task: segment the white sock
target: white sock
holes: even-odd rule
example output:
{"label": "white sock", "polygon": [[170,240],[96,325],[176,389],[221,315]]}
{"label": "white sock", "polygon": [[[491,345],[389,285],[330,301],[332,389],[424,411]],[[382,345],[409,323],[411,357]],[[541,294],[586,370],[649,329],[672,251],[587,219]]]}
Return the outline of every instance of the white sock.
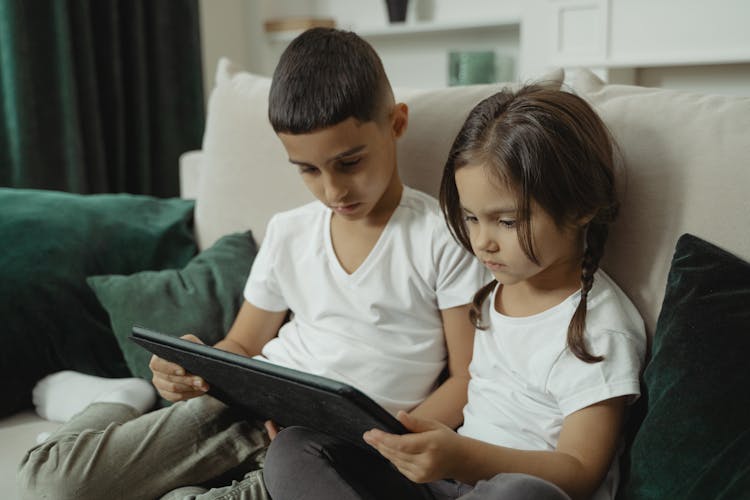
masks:
{"label": "white sock", "polygon": [[65,422],[94,402],[109,402],[126,404],[142,414],[153,406],[156,400],[155,390],[149,382],[139,378],[122,378],[116,379],[99,377],[71,371],[62,371],[47,376],[39,381],[33,389],[32,397],[36,412],[41,417],[52,421]]}

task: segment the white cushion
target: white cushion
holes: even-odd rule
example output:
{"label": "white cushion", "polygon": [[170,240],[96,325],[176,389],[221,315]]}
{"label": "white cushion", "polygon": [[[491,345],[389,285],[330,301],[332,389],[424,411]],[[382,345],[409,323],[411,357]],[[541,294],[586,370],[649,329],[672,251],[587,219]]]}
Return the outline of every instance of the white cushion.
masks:
{"label": "white cushion", "polygon": [[703,95],[681,91],[620,85],[606,85],[588,70],[580,70],[574,80],[573,89],[593,105],[612,132],[624,158],[622,208],[619,219],[613,226],[603,265],[639,308],[652,334],[661,306],[668,272],[676,241],[681,234],[688,232],[713,243],[745,259],[750,259],[750,195],[750,98]]}
{"label": "white cushion", "polygon": [[[270,79],[242,71],[228,60],[221,59],[218,66],[215,86],[209,101],[207,123],[203,143],[204,155],[196,201],[196,233],[201,248],[206,248],[224,234],[251,228],[258,242],[262,239],[267,221],[276,212],[298,206],[312,199],[293,166],[288,162],[286,153],[268,121],[267,110]],[[436,195],[443,166],[454,137],[471,108],[483,98],[494,93],[507,84],[499,84],[456,87],[436,90],[394,89],[397,100],[407,103],[410,109],[410,122],[406,133],[397,146],[400,172],[405,184]],[[542,78],[550,85],[559,87],[563,77],[562,71],[558,70]]]}

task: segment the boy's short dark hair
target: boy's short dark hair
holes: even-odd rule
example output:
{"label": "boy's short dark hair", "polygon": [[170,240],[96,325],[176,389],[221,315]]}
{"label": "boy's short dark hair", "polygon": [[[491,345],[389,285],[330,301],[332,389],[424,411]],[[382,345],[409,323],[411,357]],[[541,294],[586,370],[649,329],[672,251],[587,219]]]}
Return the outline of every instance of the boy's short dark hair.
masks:
{"label": "boy's short dark hair", "polygon": [[381,61],[372,46],[353,32],[327,28],[314,28],[304,32],[294,39],[283,53],[273,75],[269,98],[269,119],[275,131],[294,134],[305,133],[335,125],[351,117],[363,123],[378,120],[384,115],[387,103],[392,99],[392,91]]}

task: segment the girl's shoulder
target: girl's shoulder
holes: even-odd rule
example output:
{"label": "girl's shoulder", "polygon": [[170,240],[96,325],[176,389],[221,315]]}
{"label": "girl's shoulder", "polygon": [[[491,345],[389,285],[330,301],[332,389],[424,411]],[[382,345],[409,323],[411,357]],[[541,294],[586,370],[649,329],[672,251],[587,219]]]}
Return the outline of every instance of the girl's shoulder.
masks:
{"label": "girl's shoulder", "polygon": [[646,333],[644,321],[633,303],[611,277],[601,270],[597,270],[594,282],[587,301],[586,332],[587,339],[593,344],[598,343],[598,338],[604,336],[609,337],[620,336],[637,345],[639,350],[645,352],[646,342]]}

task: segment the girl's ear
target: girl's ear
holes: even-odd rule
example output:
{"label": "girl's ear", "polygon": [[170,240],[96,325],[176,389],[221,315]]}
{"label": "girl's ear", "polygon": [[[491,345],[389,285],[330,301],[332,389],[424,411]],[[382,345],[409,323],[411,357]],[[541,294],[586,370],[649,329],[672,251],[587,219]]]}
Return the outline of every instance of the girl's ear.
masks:
{"label": "girl's ear", "polygon": [[408,106],[404,103],[396,103],[391,113],[391,126],[394,138],[400,138],[406,130],[408,125]]}

